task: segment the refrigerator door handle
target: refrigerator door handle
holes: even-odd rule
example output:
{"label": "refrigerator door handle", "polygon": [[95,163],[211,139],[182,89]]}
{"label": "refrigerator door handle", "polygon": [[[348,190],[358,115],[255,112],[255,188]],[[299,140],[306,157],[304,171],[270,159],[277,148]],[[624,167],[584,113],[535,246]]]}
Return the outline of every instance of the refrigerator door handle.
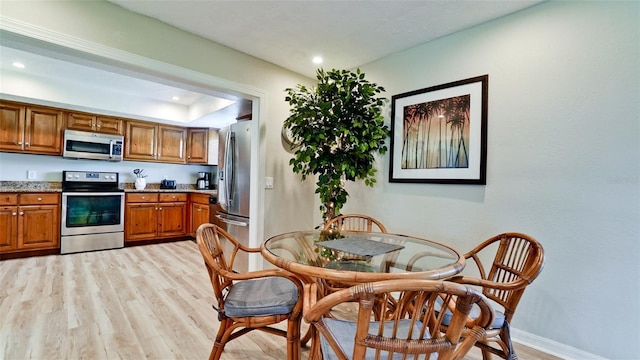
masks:
{"label": "refrigerator door handle", "polygon": [[221,215],[217,214],[214,216],[220,220],[225,223],[232,225],[240,226],[245,227],[250,225],[246,222],[238,221],[229,219]]}
{"label": "refrigerator door handle", "polygon": [[234,201],[234,193],[233,195],[234,188],[235,176],[234,172],[235,164],[233,163],[235,156],[235,133],[231,130],[227,132],[225,140],[225,158],[224,169],[226,178],[224,183],[225,187],[226,197],[226,202],[228,209]]}

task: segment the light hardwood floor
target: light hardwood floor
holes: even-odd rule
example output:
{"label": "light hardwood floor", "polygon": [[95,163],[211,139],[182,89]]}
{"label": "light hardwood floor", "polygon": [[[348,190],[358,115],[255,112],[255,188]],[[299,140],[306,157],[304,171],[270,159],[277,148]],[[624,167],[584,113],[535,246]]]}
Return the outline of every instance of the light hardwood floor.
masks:
{"label": "light hardwood floor", "polygon": [[[35,359],[207,359],[218,326],[216,313],[211,307],[213,300],[212,290],[202,260],[195,243],[188,241],[85,253],[57,255],[0,261],[0,359],[14,360]],[[260,332],[253,332],[227,344],[222,359],[286,359],[285,339]],[[558,358],[521,346],[516,346],[520,360],[552,360]],[[481,359],[478,350],[473,350],[465,359],[472,360]],[[308,348],[302,348],[302,358],[308,359]]]}

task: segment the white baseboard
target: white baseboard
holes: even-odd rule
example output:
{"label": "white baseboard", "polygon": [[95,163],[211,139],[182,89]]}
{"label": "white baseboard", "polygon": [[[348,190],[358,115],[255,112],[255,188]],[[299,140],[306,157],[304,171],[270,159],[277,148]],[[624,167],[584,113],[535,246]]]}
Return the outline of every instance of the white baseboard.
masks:
{"label": "white baseboard", "polygon": [[512,341],[566,360],[608,360],[605,358],[564,344],[546,338],[519,330],[512,327],[511,332]]}

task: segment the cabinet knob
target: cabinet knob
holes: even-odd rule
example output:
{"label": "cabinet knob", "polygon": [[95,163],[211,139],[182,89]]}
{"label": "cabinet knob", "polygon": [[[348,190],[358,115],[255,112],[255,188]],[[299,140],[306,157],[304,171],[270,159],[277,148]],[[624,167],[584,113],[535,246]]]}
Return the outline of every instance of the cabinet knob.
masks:
{"label": "cabinet knob", "polygon": [[101,125],[99,124],[96,126],[99,128],[101,128]]}
{"label": "cabinet knob", "polygon": [[20,141],[16,144],[18,145],[22,145],[22,142]]}
{"label": "cabinet knob", "polygon": [[159,208],[160,211],[162,211],[162,208]]}
{"label": "cabinet knob", "polygon": [[18,213],[14,212],[13,211],[12,216],[16,216],[17,214]]}
{"label": "cabinet knob", "polygon": [[22,212],[19,212],[19,215],[22,216],[24,215],[24,212],[20,211]]}
{"label": "cabinet knob", "polygon": [[38,196],[37,201],[42,201],[42,199],[43,198],[39,197]]}
{"label": "cabinet knob", "polygon": [[26,142],[25,144],[26,146],[30,146],[29,142]]}

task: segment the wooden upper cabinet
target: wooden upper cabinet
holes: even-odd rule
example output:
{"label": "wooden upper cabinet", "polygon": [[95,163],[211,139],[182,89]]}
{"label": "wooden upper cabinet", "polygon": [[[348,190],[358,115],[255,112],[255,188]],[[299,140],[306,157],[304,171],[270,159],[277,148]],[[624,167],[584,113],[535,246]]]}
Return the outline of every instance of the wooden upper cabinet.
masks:
{"label": "wooden upper cabinet", "polygon": [[180,127],[161,125],[156,123],[133,121],[127,121],[125,137],[126,142],[124,160],[140,160],[164,162],[175,163],[186,163],[186,129]]}
{"label": "wooden upper cabinet", "polygon": [[158,152],[157,161],[176,163],[186,163],[186,138],[187,132],[185,128],[161,125],[159,125],[158,129],[157,154]]}
{"label": "wooden upper cabinet", "polygon": [[209,133],[208,129],[204,128],[189,128],[187,134],[187,163],[194,164],[207,164],[208,156],[208,149]]}
{"label": "wooden upper cabinet", "polygon": [[80,113],[70,112],[67,114],[66,129],[85,131],[119,135],[123,135],[124,132],[123,127],[123,120],[116,118],[86,113]]}
{"label": "wooden upper cabinet", "polygon": [[26,110],[25,133],[25,152],[62,155],[62,128],[64,117],[64,113],[61,109],[44,108],[28,106]]}
{"label": "wooden upper cabinet", "polygon": [[64,112],[59,109],[35,106],[29,106],[1,101],[0,106],[0,149],[9,151],[44,154],[62,155],[62,127],[64,119]]}
{"label": "wooden upper cabinet", "polygon": [[6,102],[0,100],[0,149],[11,151],[23,151],[24,122],[26,109],[26,106]]}
{"label": "wooden upper cabinet", "polygon": [[157,126],[155,123],[131,121],[127,121],[125,136],[125,147],[124,160],[145,160],[152,161],[156,160]]}

